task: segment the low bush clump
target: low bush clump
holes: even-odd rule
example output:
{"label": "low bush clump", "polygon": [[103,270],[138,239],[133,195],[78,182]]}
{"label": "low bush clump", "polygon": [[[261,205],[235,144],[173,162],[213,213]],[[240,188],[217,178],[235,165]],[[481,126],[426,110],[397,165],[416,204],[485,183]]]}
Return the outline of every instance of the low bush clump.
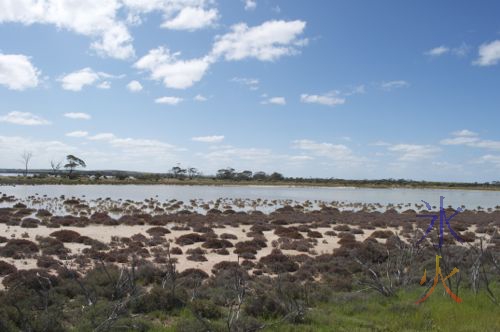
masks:
{"label": "low bush clump", "polygon": [[59,230],[61,231],[56,231],[51,233],[50,236],[51,236],[64,243],[69,243],[73,242],[78,243],[81,236],[78,232],[70,230]]}
{"label": "low bush clump", "polygon": [[79,227],[86,226],[89,222],[90,221],[86,218],[82,218],[69,215],[65,215],[67,216],[55,216],[51,217],[50,222],[52,224],[62,226],[81,226]]}
{"label": "low bush clump", "polygon": [[216,253],[219,255],[229,255],[230,253],[227,249],[223,248],[221,249],[219,249],[215,250],[215,254]]}
{"label": "low bush clump", "polygon": [[214,275],[218,275],[221,271],[230,270],[238,270],[240,269],[240,265],[236,262],[232,261],[224,261],[217,263],[213,266],[212,271],[212,272]]}
{"label": "low bush clump", "polygon": [[41,268],[51,269],[52,268],[58,268],[60,265],[57,260],[56,260],[53,258],[52,257],[43,255],[43,256],[38,257],[37,262],[37,266]]}
{"label": "low bush clump", "polygon": [[36,239],[39,242],[41,250],[43,255],[52,255],[63,256],[69,253],[71,251],[67,248],[66,248],[62,242],[54,238],[48,237],[43,237],[37,236]]}
{"label": "low bush clump", "polygon": [[237,240],[237,236],[233,234],[227,233],[222,233],[220,236],[221,239],[228,240]]}
{"label": "low bush clump", "polygon": [[3,246],[5,247],[0,248],[0,255],[5,257],[22,258],[24,253],[29,255],[36,253],[39,251],[38,245],[31,241],[24,239],[11,239]]}
{"label": "low bush clump", "polygon": [[475,240],[475,234],[472,232],[470,231],[468,231],[459,235],[463,240],[465,242],[474,242]]}
{"label": "low bush clump", "polygon": [[274,234],[277,235],[281,237],[285,237],[293,239],[304,239],[303,235],[299,233],[298,229],[295,227],[288,227],[288,228],[281,226],[279,226],[275,229]]}
{"label": "low bush clump", "polygon": [[6,262],[2,260],[0,260],[0,277],[2,277],[8,275],[17,271],[17,268],[13,265]]}
{"label": "low bush clump", "polygon": [[206,251],[200,248],[194,248],[196,249],[191,249],[187,250],[186,254],[189,255],[185,258],[188,260],[199,262],[207,261],[207,258],[205,257]]}
{"label": "low bush clump", "polygon": [[253,238],[255,239],[252,240],[244,241],[236,243],[234,253],[246,258],[250,257],[248,256],[243,256],[251,254],[252,256],[256,254],[262,248],[266,247],[268,245],[262,240]]}
{"label": "low bush clump", "polygon": [[207,239],[202,245],[203,248],[214,249],[230,248],[234,246],[233,245],[230,241],[222,239]]}
{"label": "low bush clump", "polygon": [[200,269],[190,268],[179,273],[179,278],[187,278],[203,280],[208,278],[209,276],[207,273]]}
{"label": "low bush clump", "polygon": [[249,270],[255,267],[256,264],[250,260],[249,260],[246,259],[241,262],[241,266],[246,269]]}
{"label": "low bush clump", "polygon": [[342,225],[337,225],[332,228],[335,230],[341,232],[347,232],[351,230],[351,228],[347,225],[346,225],[340,224]]}
{"label": "low bush clump", "polygon": [[364,234],[364,231],[362,229],[356,228],[352,228],[350,232],[353,234]]}
{"label": "low bush clump", "polygon": [[169,290],[166,289],[159,286],[155,286],[143,296],[139,297],[132,302],[131,305],[132,312],[139,313],[147,313],[158,310],[161,311],[170,311],[176,308],[179,308],[183,306],[182,302],[176,298],[172,296]]}
{"label": "low bush clump", "polygon": [[307,252],[314,247],[309,241],[305,240],[291,240],[287,238],[279,238],[278,242],[281,243],[280,248],[280,249],[285,250],[294,250],[302,252]]}
{"label": "low bush clump", "polygon": [[183,253],[182,249],[178,247],[173,247],[170,249],[170,253],[173,255],[182,255]]}
{"label": "low bush clump", "polygon": [[197,299],[193,301],[192,301],[190,305],[191,305],[191,310],[192,310],[198,315],[204,318],[209,319],[217,319],[222,317],[222,311],[220,307],[215,304],[211,301],[202,299]]}
{"label": "low bush clump", "polygon": [[3,281],[3,285],[7,287],[11,287],[21,282],[23,286],[29,289],[40,291],[43,291],[48,288],[57,286],[59,283],[59,278],[53,275],[49,274],[46,270],[42,269],[32,269],[28,270],[19,270],[6,276]]}
{"label": "low bush clump", "polygon": [[386,239],[394,235],[394,234],[392,231],[388,230],[376,230],[369,236],[373,238]]}
{"label": "low bush clump", "polygon": [[157,226],[155,227],[149,228],[146,232],[152,236],[163,236],[166,234],[172,233],[168,229],[164,227]]}
{"label": "low bush clump", "polygon": [[323,237],[321,233],[317,231],[308,231],[307,236],[310,238],[321,238]]}
{"label": "low bush clump", "polygon": [[175,243],[182,246],[186,245],[190,245],[198,242],[202,242],[206,241],[206,237],[200,234],[196,233],[190,233],[188,234],[182,235],[176,239]]}
{"label": "low bush clump", "polygon": [[129,238],[133,241],[138,242],[145,242],[147,239],[147,237],[141,233],[138,233],[133,235]]}
{"label": "low bush clump", "polygon": [[26,218],[21,221],[21,225],[20,226],[24,228],[37,228],[40,222],[39,220],[32,218]]}
{"label": "low bush clump", "polygon": [[261,258],[259,262],[263,264],[269,268],[272,272],[277,274],[282,273],[289,272],[293,272],[298,271],[299,265],[295,262],[288,256],[283,254],[279,249],[273,249],[273,251],[268,255]]}

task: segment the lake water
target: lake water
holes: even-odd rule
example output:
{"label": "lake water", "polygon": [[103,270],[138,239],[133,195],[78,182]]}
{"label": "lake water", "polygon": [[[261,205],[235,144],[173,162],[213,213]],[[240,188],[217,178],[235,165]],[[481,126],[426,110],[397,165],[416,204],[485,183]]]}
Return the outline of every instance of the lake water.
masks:
{"label": "lake water", "polygon": [[[24,174],[22,173],[0,173],[0,176],[3,177],[11,177],[24,176]],[[28,177],[33,176],[33,174],[28,174]]]}
{"label": "lake water", "polygon": [[445,196],[444,205],[456,208],[463,205],[467,209],[474,209],[480,206],[484,208],[494,208],[500,205],[500,191],[462,190],[422,189],[381,189],[338,187],[301,187],[279,186],[183,186],[161,185],[25,185],[18,185],[14,186],[0,186],[0,193],[14,196],[24,199],[30,196],[36,195],[54,198],[64,195],[68,197],[80,197],[89,200],[108,197],[114,200],[125,199],[140,201],[150,198],[154,198],[163,201],[174,199],[186,201],[193,199],[200,199],[206,201],[215,200],[219,198],[236,199],[290,200],[300,202],[317,200],[327,202],[339,201],[345,204],[354,203],[378,203],[384,206],[391,204],[421,204],[422,199],[439,208],[439,197]]}

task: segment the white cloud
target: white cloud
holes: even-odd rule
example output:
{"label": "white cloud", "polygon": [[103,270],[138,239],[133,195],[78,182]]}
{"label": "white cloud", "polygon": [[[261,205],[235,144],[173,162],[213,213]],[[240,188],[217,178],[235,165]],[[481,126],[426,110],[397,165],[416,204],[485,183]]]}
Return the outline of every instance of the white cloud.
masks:
{"label": "white cloud", "polygon": [[388,146],[388,150],[399,154],[399,161],[416,161],[433,157],[437,153],[441,150],[436,147],[428,145],[406,144],[398,144],[394,145]]}
{"label": "white cloud", "polygon": [[80,112],[67,112],[69,113],[64,113],[64,116],[71,119],[88,120],[92,119],[91,118],[91,115],[86,113]]}
{"label": "white cloud", "polygon": [[63,89],[73,91],[81,91],[84,86],[88,85],[92,85],[100,79],[100,75],[88,67],[71,73],[59,78]]}
{"label": "white cloud", "polygon": [[136,80],[133,80],[127,84],[127,89],[132,92],[139,92],[143,90],[143,85],[142,87],[141,83]]}
{"label": "white cloud", "polygon": [[256,6],[257,8],[257,4],[256,0],[244,0],[245,4],[245,10],[249,11],[251,10],[255,10]]}
{"label": "white cloud", "polygon": [[102,89],[110,89],[111,87],[111,82],[107,81],[104,81],[102,82],[97,85],[97,88]]}
{"label": "white cloud", "polygon": [[50,121],[46,120],[41,117],[36,115],[29,112],[25,112],[13,111],[4,116],[0,116],[0,122],[5,122],[13,124],[22,125],[32,126],[41,125],[46,125],[50,124]]}
{"label": "white cloud", "polygon": [[231,32],[217,37],[212,50],[212,55],[217,58],[222,56],[227,60],[240,60],[252,57],[262,61],[272,61],[286,55],[293,55],[299,53],[299,47],[303,46],[307,44],[307,39],[299,39],[305,28],[306,22],[298,20],[294,21],[278,21],[274,20],[265,22],[259,26],[249,27],[244,23],[240,23],[232,26]]}
{"label": "white cloud", "polygon": [[205,167],[211,167],[215,171],[220,168],[230,166],[238,170],[248,169],[268,171],[272,172],[277,171],[290,171],[290,167],[301,167],[303,163],[314,159],[313,157],[304,155],[294,155],[280,154],[270,149],[264,148],[258,148],[252,147],[246,148],[236,147],[229,145],[211,145],[208,152],[204,152],[196,153],[195,155],[202,158],[205,162]]}
{"label": "white cloud", "polygon": [[126,76],[124,75],[114,75],[103,72],[95,72],[92,68],[86,67],[61,77],[57,80],[60,82],[63,89],[77,92],[82,90],[84,86],[90,86],[94,85],[100,89],[111,89],[111,83],[108,79],[120,79]]}
{"label": "white cloud", "polygon": [[86,137],[90,140],[95,141],[108,141],[112,140],[116,138],[114,134],[110,133],[102,133],[91,136]]}
{"label": "white cloud", "polygon": [[477,162],[478,163],[482,164],[483,163],[490,163],[497,167],[500,167],[500,157],[499,155],[495,155],[487,154],[489,155],[484,155],[479,158]]}
{"label": "white cloud", "polygon": [[463,57],[468,54],[471,48],[464,42],[459,46],[451,48],[451,47],[446,46],[442,45],[434,48],[423,53],[426,55],[432,57],[437,57],[442,56],[446,54],[449,54],[454,55],[458,57]]}
{"label": "white cloud", "polygon": [[347,164],[356,165],[363,161],[364,159],[354,155],[351,149],[346,146],[342,144],[322,143],[311,140],[305,139],[295,140],[292,142],[294,148],[306,151],[316,156],[320,157],[324,157],[334,161],[338,164]]}
{"label": "white cloud", "polygon": [[295,156],[291,156],[289,157],[290,161],[300,162],[314,160],[314,158],[310,156],[304,155],[297,155]]}
{"label": "white cloud", "polygon": [[[35,67],[32,64],[29,57],[21,54],[4,54],[0,53],[0,85],[6,86],[8,89],[21,91],[30,88],[36,87],[39,83],[39,79],[40,71]],[[0,16],[1,12],[1,4],[0,7]]]}
{"label": "white cloud", "polygon": [[365,87],[362,83],[361,85],[355,86],[349,88],[348,91],[343,93],[344,96],[350,96],[360,94],[364,94],[366,91]]}
{"label": "white cloud", "polygon": [[479,139],[478,137],[460,136],[459,136],[457,137],[449,138],[441,140],[440,143],[440,144],[445,145],[461,145],[473,143],[480,140]]}
{"label": "white cloud", "polygon": [[443,55],[449,52],[450,50],[450,48],[446,46],[442,45],[437,47],[436,47],[425,52],[425,55],[435,57]]}
{"label": "white cloud", "polygon": [[67,0],[1,0],[0,5],[0,23],[13,22],[26,25],[41,24],[47,24],[88,37],[92,40],[90,47],[99,55],[122,59],[127,59],[135,57],[135,51],[132,44],[133,39],[127,25],[138,25],[142,23],[141,15],[156,12],[162,13],[164,21],[162,26],[174,29],[181,29],[194,30],[213,25],[219,17],[217,10],[212,8],[215,2],[211,0],[87,0],[83,1]]}
{"label": "white cloud", "polygon": [[207,101],[208,99],[202,95],[199,94],[195,96],[194,99],[195,100],[201,102]]}
{"label": "white cloud", "polygon": [[478,134],[469,130],[465,129],[462,130],[453,132],[452,135],[457,136],[465,136],[469,137],[478,136]]}
{"label": "white cloud", "polygon": [[410,84],[406,81],[402,80],[397,80],[393,81],[383,82],[382,81],[381,88],[387,91],[390,91],[399,88],[408,87],[409,85]]}
{"label": "white cloud", "polygon": [[259,88],[259,79],[253,78],[247,78],[237,77],[233,77],[230,82],[234,82],[243,85],[247,86],[250,90],[258,90]]}
{"label": "white cloud", "polygon": [[146,139],[124,138],[115,138],[108,141],[113,147],[122,149],[125,153],[129,153],[133,155],[149,155],[156,156],[163,153],[169,153],[175,150],[179,150],[172,145],[167,143],[156,140]]}
{"label": "white cloud", "polygon": [[0,155],[2,159],[3,167],[7,167],[18,168],[20,165],[19,161],[20,153],[23,151],[33,151],[33,159],[30,167],[41,168],[48,168],[50,158],[56,155],[59,157],[65,156],[69,153],[75,153],[75,148],[62,142],[53,140],[47,141],[32,138],[24,136],[0,136]]}
{"label": "white cloud", "polygon": [[375,146],[390,146],[391,144],[387,142],[380,140],[373,142],[368,145]]}
{"label": "white cloud", "polygon": [[124,138],[118,137],[111,133],[101,133],[91,136],[87,136],[87,140],[103,142],[108,144],[114,148],[119,149],[129,157],[132,156],[147,156],[157,158],[162,154],[169,154],[174,151],[184,151],[170,144],[156,140],[139,138]]}
{"label": "white cloud", "polygon": [[166,97],[162,97],[155,99],[155,103],[161,104],[176,105],[183,101],[183,99],[178,97],[168,96],[164,96]]}
{"label": "white cloud", "polygon": [[471,48],[470,46],[465,43],[462,43],[461,45],[452,49],[451,52],[455,55],[459,57],[463,57],[468,54]]}
{"label": "white cloud", "polygon": [[262,104],[269,104],[282,105],[286,105],[286,99],[283,97],[272,97],[268,99],[263,101]]}
{"label": "white cloud", "polygon": [[302,94],[300,98],[301,102],[306,103],[315,103],[324,105],[328,106],[332,106],[341,105],[345,103],[346,99],[342,97],[339,96],[339,91],[335,91],[330,93],[322,95],[316,95]]}
{"label": "white cloud", "polygon": [[182,89],[190,87],[202,79],[202,78],[208,69],[211,62],[208,57],[188,60],[178,60],[177,58],[181,53],[177,53],[171,54],[169,50],[162,47],[150,50],[148,54],[144,56],[135,63],[134,67],[141,70],[150,71],[151,79],[163,81],[164,85],[169,88]]}
{"label": "white cloud", "polygon": [[298,53],[298,48],[307,45],[307,39],[297,39],[304,29],[306,22],[297,20],[295,21],[268,21],[256,27],[249,27],[243,23],[234,25],[231,32],[221,36],[217,36],[210,53],[204,57],[185,60],[179,59],[180,52],[172,53],[167,48],[159,47],[151,50],[133,65],[137,69],[149,72],[152,80],[161,80],[167,88],[184,89],[189,88],[202,79],[211,65],[223,57],[227,60],[240,60],[251,57],[264,61],[273,61],[285,55],[290,55]]}
{"label": "white cloud", "polygon": [[223,141],[225,137],[222,135],[214,135],[212,136],[204,136],[192,137],[192,141],[208,143],[218,143]]}
{"label": "white cloud", "polygon": [[485,140],[480,138],[477,133],[465,129],[460,131],[454,132],[452,134],[454,137],[441,140],[439,144],[446,145],[464,145],[469,147],[482,148],[494,150],[500,150],[500,141],[489,140]]}
{"label": "white cloud", "polygon": [[75,1],[51,0],[18,0],[16,1],[1,1],[0,6],[0,23],[9,22],[21,23],[25,25],[40,24],[48,24],[90,37],[94,40],[90,46],[100,54],[120,59],[126,59],[134,56],[134,50],[132,44],[132,38],[125,24],[117,20],[117,12],[123,4],[117,0],[97,0]]}
{"label": "white cloud", "polygon": [[[211,20],[215,21],[218,17],[211,19],[212,16],[211,11],[216,11],[216,9],[210,9],[216,2],[212,0],[122,0],[123,4],[130,10],[127,20],[133,24],[140,24],[141,20],[140,15],[156,11],[162,12],[164,21],[161,26],[163,27],[173,20],[177,20],[181,23],[186,22],[185,25],[200,24],[197,22],[190,22],[190,20],[201,20],[208,23],[213,23]],[[199,11],[203,10],[205,15],[195,15],[189,12],[184,12],[188,8]],[[210,26],[210,24],[206,24],[202,27]],[[178,17],[185,17],[182,20]]]}
{"label": "white cloud", "polygon": [[456,137],[444,139],[440,141],[440,144],[445,145],[465,145],[470,144],[476,142],[480,140],[477,133],[471,131],[466,129],[461,130],[453,132],[452,135]]}
{"label": "white cloud", "polygon": [[217,9],[210,9],[206,10],[202,8],[192,7],[185,7],[179,12],[177,16],[163,23],[161,26],[165,28],[176,30],[187,30],[192,31],[200,29],[207,27],[213,26],[219,17]]}
{"label": "white cloud", "polygon": [[479,141],[468,144],[470,146],[474,147],[490,149],[495,150],[500,150],[500,141],[486,140],[479,140]]}
{"label": "white cloud", "polygon": [[69,132],[65,134],[66,136],[71,137],[80,138],[89,136],[87,131],[72,131],[74,132]]}
{"label": "white cloud", "polygon": [[496,65],[500,60],[500,40],[496,40],[489,43],[482,44],[479,48],[479,58],[473,63],[480,66],[487,66]]}
{"label": "white cloud", "polygon": [[242,160],[246,162],[248,167],[248,162],[252,162],[257,164],[266,163],[278,156],[274,155],[270,149],[250,148],[240,148],[229,146],[224,146],[219,148],[215,149],[210,152],[206,153],[199,153],[198,155],[208,160],[213,163],[217,163],[219,165],[230,164],[238,160]]}

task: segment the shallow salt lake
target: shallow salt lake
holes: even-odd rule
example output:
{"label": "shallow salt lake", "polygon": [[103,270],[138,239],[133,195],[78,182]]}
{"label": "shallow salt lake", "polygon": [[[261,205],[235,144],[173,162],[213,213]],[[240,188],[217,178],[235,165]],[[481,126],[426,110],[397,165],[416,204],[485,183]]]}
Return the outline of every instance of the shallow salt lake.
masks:
{"label": "shallow salt lake", "polygon": [[139,201],[151,198],[161,201],[174,199],[186,202],[193,199],[207,201],[216,200],[220,198],[226,199],[273,200],[288,200],[292,202],[317,201],[328,202],[338,202],[344,205],[360,203],[365,204],[380,204],[386,207],[391,205],[404,204],[406,208],[414,208],[415,204],[422,204],[422,200],[426,201],[433,206],[439,207],[440,196],[444,196],[444,207],[451,206],[455,208],[463,206],[467,209],[475,209],[479,206],[484,209],[493,208],[500,205],[500,191],[465,190],[421,189],[408,189],[404,188],[390,189],[355,188],[349,187],[302,187],[280,186],[195,186],[163,185],[18,185],[14,186],[0,186],[0,193],[15,196],[21,199],[36,195],[40,197],[56,198],[60,196],[84,198],[86,200],[93,200],[106,198]]}

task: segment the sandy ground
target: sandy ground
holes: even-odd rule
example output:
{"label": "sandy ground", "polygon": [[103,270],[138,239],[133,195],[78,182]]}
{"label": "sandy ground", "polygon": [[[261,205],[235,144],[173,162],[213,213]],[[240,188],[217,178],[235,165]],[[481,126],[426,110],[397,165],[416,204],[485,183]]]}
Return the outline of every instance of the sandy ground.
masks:
{"label": "sandy ground", "polygon": [[[9,238],[25,238],[35,242],[37,236],[49,237],[52,232],[63,229],[76,231],[83,236],[87,236],[105,243],[109,244],[113,236],[124,237],[128,237],[139,233],[144,235],[150,237],[146,230],[152,227],[151,225],[142,225],[132,226],[122,225],[114,226],[92,225],[84,227],[74,227],[48,228],[44,226],[40,226],[36,228],[22,228],[19,226],[8,226],[5,224],[0,224],[0,235]],[[198,268],[210,273],[214,265],[222,261],[238,261],[238,255],[233,253],[234,248],[228,248],[230,255],[220,255],[207,248],[206,262],[195,262],[186,259],[186,250],[194,248],[201,247],[201,243],[197,243],[190,245],[180,246],[185,254],[172,256],[178,259],[177,269],[180,271],[190,268]],[[318,254],[331,253],[334,249],[339,247],[337,236],[329,236],[324,234],[332,228],[317,228],[316,231],[322,233],[323,238],[318,239],[318,243],[314,246],[313,250]],[[228,233],[237,236],[238,240],[228,240],[235,244],[240,241],[250,240],[252,238],[246,236],[246,231],[249,231],[250,226],[246,225],[237,227],[213,228],[214,232],[219,235],[223,233]],[[271,244],[273,240],[277,240],[280,237],[272,233],[274,231],[265,231],[264,234],[267,240],[267,247],[259,250],[256,256],[257,260],[264,256],[269,255],[273,248]],[[19,269],[27,269],[36,268],[36,259],[22,259],[2,258],[3,260],[15,265]],[[176,246],[175,239],[184,234],[192,233],[192,230],[187,231],[171,230],[172,233],[164,235],[166,239],[172,242],[172,246]],[[71,250],[71,254],[79,254],[85,248],[91,247],[86,245],[77,243],[64,243],[65,247]],[[371,235],[375,230],[364,230],[364,234],[359,234],[355,235],[357,241],[363,241]],[[293,250],[283,250],[284,253],[294,255],[304,253]],[[395,228],[386,228],[396,233],[399,230]],[[291,224],[286,226],[299,226]],[[383,243],[385,240],[377,240]]]}

